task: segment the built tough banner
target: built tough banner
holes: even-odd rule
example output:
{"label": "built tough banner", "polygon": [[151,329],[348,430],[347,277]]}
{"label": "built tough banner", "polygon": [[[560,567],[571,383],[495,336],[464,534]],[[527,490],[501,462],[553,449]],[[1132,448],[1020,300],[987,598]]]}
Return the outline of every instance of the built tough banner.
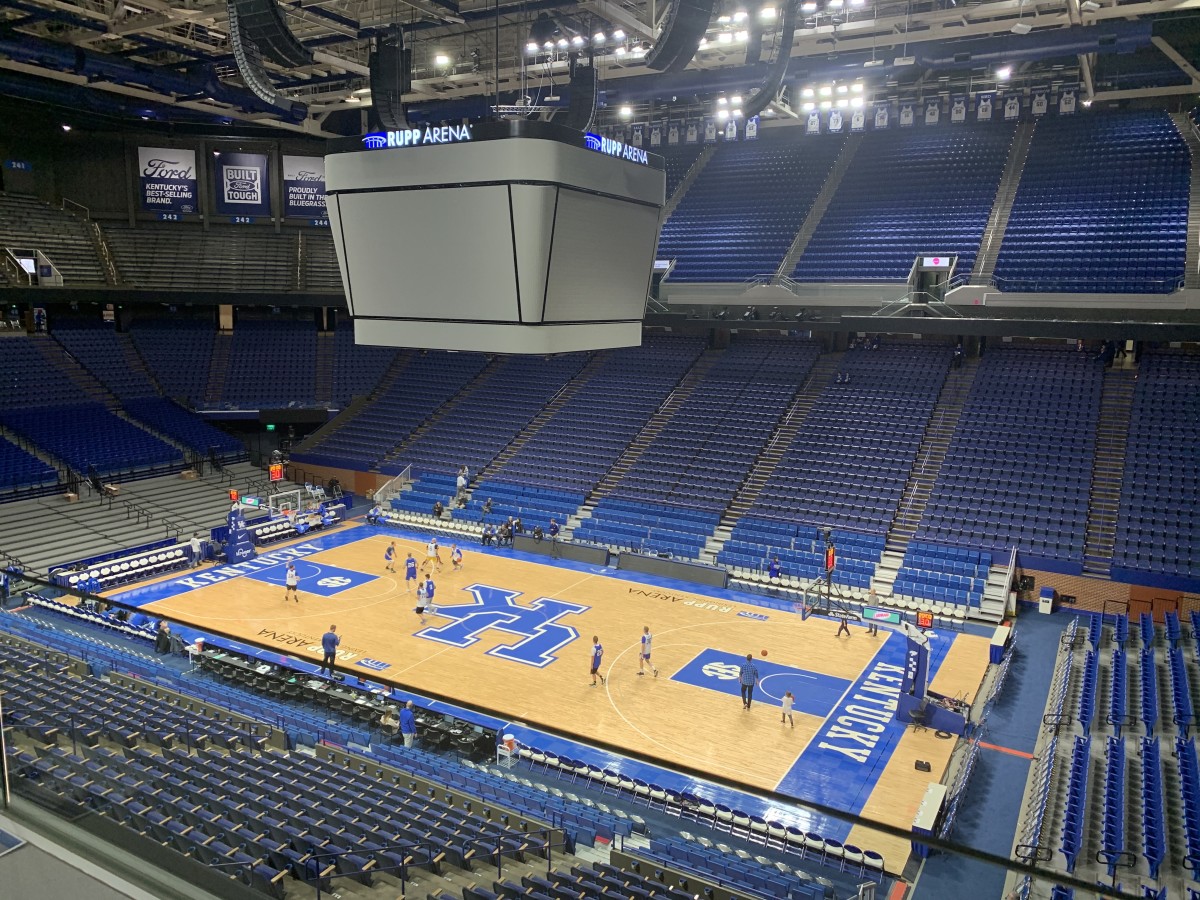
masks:
{"label": "built tough banner", "polygon": [[284,155],[282,159],[283,169],[284,215],[289,217],[308,218],[326,216],[325,161],[323,157],[294,156]]}
{"label": "built tough banner", "polygon": [[215,207],[218,214],[239,217],[270,216],[271,210],[268,174],[268,157],[264,154],[229,152],[213,155]]}
{"label": "built tough banner", "polygon": [[142,209],[150,212],[183,214],[199,213],[196,159],[194,150],[173,148],[138,147],[139,191]]}

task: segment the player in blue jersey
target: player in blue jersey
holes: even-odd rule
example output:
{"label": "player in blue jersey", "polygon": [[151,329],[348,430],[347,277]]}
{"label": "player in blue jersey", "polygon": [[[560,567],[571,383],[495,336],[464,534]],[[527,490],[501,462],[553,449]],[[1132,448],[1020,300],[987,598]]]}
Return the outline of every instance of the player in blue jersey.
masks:
{"label": "player in blue jersey", "polygon": [[395,573],[395,566],[394,568],[396,551],[395,543],[393,540],[389,545],[385,552],[384,558],[386,571]]}
{"label": "player in blue jersey", "polygon": [[599,671],[603,655],[603,647],[599,640],[598,636],[593,636],[593,641],[590,673],[592,677],[591,686],[596,686],[598,677],[601,684],[605,683],[605,678]]}
{"label": "player in blue jersey", "polygon": [[659,671],[653,665],[651,661],[652,646],[653,636],[650,630],[649,626],[644,626],[641,638],[641,643],[639,661],[639,670],[637,674],[640,676],[644,675],[644,668],[649,665],[654,677],[657,677]]}
{"label": "player in blue jersey", "polygon": [[405,561],[405,571],[406,593],[411,593],[411,582],[417,581],[418,577],[417,563],[410,550]]}

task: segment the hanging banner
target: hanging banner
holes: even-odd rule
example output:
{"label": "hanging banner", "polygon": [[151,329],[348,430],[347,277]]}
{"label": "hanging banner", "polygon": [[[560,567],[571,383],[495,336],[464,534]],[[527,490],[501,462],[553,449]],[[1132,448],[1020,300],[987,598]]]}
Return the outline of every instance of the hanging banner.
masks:
{"label": "hanging banner", "polygon": [[904,128],[913,126],[915,119],[915,103],[911,102],[902,102],[899,107],[899,127]]}
{"label": "hanging banner", "polygon": [[669,145],[674,146],[679,145],[680,141],[680,123],[676,121],[669,121],[667,128],[667,141]]}
{"label": "hanging banner", "polygon": [[890,103],[885,101],[875,105],[874,114],[874,128],[877,130],[883,130],[889,128],[890,108]]}
{"label": "hanging banner", "polygon": [[1063,85],[1059,90],[1058,111],[1060,115],[1070,115],[1075,113],[1078,88],[1078,85]]}
{"label": "hanging banner", "polygon": [[1021,99],[1019,94],[1009,94],[1004,97],[1003,104],[1003,115],[1004,121],[1014,121],[1020,118],[1020,113]]}
{"label": "hanging banner", "polygon": [[976,111],[977,121],[982,122],[987,122],[992,120],[993,116],[993,108],[996,95],[994,91],[987,91],[976,94]]}
{"label": "hanging banner", "polygon": [[653,148],[659,148],[662,144],[662,125],[656,123],[651,126],[650,131],[650,146]]}
{"label": "hanging banner", "polygon": [[760,121],[760,117],[756,115],[747,120],[745,127],[744,140],[756,140]]}
{"label": "hanging banner", "polygon": [[950,120],[952,124],[961,124],[966,122],[967,106],[967,96],[964,94],[956,94],[951,96]]}
{"label": "hanging banner", "polygon": [[725,141],[737,141],[737,127],[736,120],[730,118],[724,127],[724,132],[723,132]]}
{"label": "hanging banner", "polygon": [[926,125],[938,125],[940,117],[940,100],[935,99],[925,101],[925,108],[924,121]]}
{"label": "hanging banner", "polygon": [[139,192],[142,209],[152,212],[180,214],[198,212],[198,198],[197,171],[194,150],[166,148],[138,147]]}
{"label": "hanging banner", "polygon": [[1047,114],[1048,110],[1049,88],[1045,86],[1034,87],[1031,91],[1031,99],[1030,108],[1032,116],[1042,116]]}
{"label": "hanging banner", "polygon": [[819,134],[821,130],[820,112],[814,110],[808,114],[806,125],[806,134]]}
{"label": "hanging banner", "polygon": [[859,108],[853,111],[850,122],[850,131],[856,133],[865,131],[865,109]]}
{"label": "hanging banner", "polygon": [[643,147],[644,135],[645,126],[642,124],[634,124],[632,127],[632,135],[630,143],[636,147]]}
{"label": "hanging banner", "polygon": [[715,143],[717,139],[717,124],[714,116],[706,116],[703,121],[703,137],[704,143]]}
{"label": "hanging banner", "polygon": [[699,133],[700,123],[696,120],[688,120],[686,124],[686,143],[691,144],[695,144],[699,142]]}
{"label": "hanging banner", "polygon": [[283,155],[282,160],[283,168],[284,216],[309,218],[326,216],[325,161],[323,157],[308,157]]}
{"label": "hanging banner", "polygon": [[841,133],[843,128],[843,112],[839,109],[833,109],[830,113],[828,121],[828,131],[831,133]]}
{"label": "hanging banner", "polygon": [[271,214],[268,174],[268,157],[264,154],[229,152],[213,154],[214,184],[217,214],[239,217],[267,216]]}

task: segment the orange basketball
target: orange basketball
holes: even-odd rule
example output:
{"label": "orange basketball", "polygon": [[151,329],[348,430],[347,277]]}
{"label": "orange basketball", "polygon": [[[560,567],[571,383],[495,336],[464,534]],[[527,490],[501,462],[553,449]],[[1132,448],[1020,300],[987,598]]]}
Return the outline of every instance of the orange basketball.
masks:
{"label": "orange basketball", "polygon": [[769,652],[765,649],[764,648],[761,652],[762,657],[767,657],[768,653]]}

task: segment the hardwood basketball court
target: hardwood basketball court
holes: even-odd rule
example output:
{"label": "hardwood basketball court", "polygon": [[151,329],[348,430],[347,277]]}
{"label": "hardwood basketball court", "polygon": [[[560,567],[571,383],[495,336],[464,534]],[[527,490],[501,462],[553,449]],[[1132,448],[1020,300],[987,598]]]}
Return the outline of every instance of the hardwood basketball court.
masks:
{"label": "hardwood basketball court", "polygon": [[[905,645],[903,635],[883,630],[875,637],[853,624],[850,637],[835,638],[837,623],[625,579],[599,567],[548,564],[465,546],[463,569],[451,571],[448,541],[442,543],[443,570],[434,574],[438,611],[422,628],[403,579],[406,553],[424,563],[425,542],[412,537],[352,524],[264,551],[252,573],[218,565],[140,585],[119,595],[150,613],[320,662],[320,637],[333,623],[342,637],[340,666],[349,673],[396,683],[414,692],[431,691],[495,710],[534,729],[542,725],[638,751],[670,765],[680,763],[758,787],[825,803],[908,829],[929,782],[941,779],[956,741],[891,722],[885,701],[895,693]],[[931,645],[932,689],[972,701],[988,665],[988,639],[970,634],[939,635]],[[909,854],[908,842],[856,827],[832,836],[883,854],[889,872],[899,872]],[[742,709],[734,668],[750,652],[764,677],[750,712]],[[283,560],[270,567],[274,555],[299,552],[300,603],[284,600]],[[647,624],[653,632],[653,663],[660,675],[637,676],[640,637]],[[603,685],[592,688],[589,672],[593,634],[604,644]],[[778,697],[788,687],[797,695],[794,729],[780,723]],[[385,572],[384,551],[395,540],[397,573]],[[931,762],[932,772],[915,771],[917,758]]]}

